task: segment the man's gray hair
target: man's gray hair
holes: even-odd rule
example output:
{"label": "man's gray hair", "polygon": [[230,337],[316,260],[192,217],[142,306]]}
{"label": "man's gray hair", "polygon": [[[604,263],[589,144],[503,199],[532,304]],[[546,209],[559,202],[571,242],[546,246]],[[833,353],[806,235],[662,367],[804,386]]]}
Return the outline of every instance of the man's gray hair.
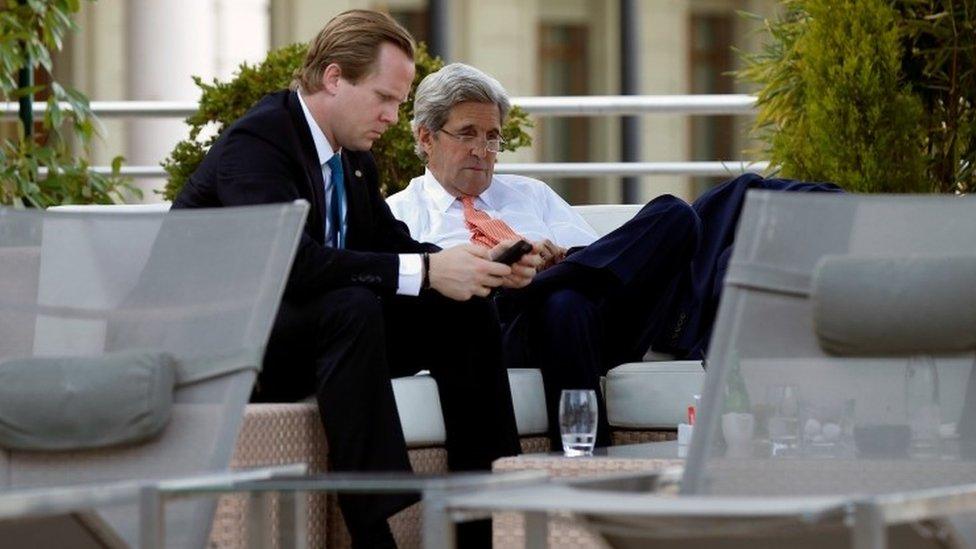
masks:
{"label": "man's gray hair", "polygon": [[419,157],[426,162],[427,156],[419,140],[419,128],[423,127],[433,132],[441,129],[448,119],[451,109],[457,104],[469,101],[484,103],[492,103],[498,106],[501,124],[503,124],[510,109],[510,102],[506,91],[496,79],[473,67],[460,63],[452,63],[425,77],[417,87],[414,102],[414,116],[411,125],[415,140],[415,149]]}

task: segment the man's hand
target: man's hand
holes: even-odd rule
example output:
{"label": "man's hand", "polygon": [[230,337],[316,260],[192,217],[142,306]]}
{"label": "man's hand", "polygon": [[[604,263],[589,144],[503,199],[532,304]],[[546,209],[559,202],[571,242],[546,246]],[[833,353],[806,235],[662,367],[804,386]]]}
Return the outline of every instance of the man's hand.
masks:
{"label": "man's hand", "polygon": [[[523,255],[520,260],[513,264],[511,268],[512,273],[504,278],[503,286],[509,288],[521,288],[528,285],[535,275],[542,261],[539,255],[539,247],[533,243],[533,249],[529,252]],[[518,241],[515,240],[507,240],[500,243],[493,248],[490,253],[490,257],[496,257],[513,245]]]}
{"label": "man's hand", "polygon": [[533,243],[538,250],[542,262],[538,269],[540,272],[561,262],[566,257],[567,249],[557,245],[548,239]]}
{"label": "man's hand", "polygon": [[482,246],[471,244],[464,244],[430,254],[430,265],[428,275],[431,287],[446,297],[464,302],[474,296],[487,297],[492,289],[501,285],[513,272],[511,267],[490,260],[490,251]]}

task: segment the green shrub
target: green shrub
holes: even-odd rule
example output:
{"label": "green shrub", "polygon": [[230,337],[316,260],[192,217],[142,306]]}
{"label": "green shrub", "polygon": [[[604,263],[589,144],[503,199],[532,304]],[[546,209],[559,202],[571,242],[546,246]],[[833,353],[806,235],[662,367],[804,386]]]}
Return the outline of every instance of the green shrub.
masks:
{"label": "green shrub", "polygon": [[[14,101],[44,93],[48,95],[46,112],[30,129],[39,129],[35,135],[28,135],[22,119],[19,123],[17,137],[0,139],[0,205],[27,205],[41,207],[64,204],[105,203],[121,202],[129,195],[140,195],[127,178],[120,176],[122,157],[116,157],[112,162],[111,174],[105,175],[91,172],[88,160],[74,155],[69,129],[87,154],[99,123],[90,110],[88,97],[78,91],[54,81],[43,85],[20,86],[18,74],[26,67],[32,71],[39,67],[51,73],[52,65],[51,52],[61,49],[65,35],[76,28],[71,18],[80,8],[79,0],[54,0],[20,3],[16,0],[0,0],[0,101]],[[61,109],[58,102],[66,102],[71,108]],[[42,177],[41,170],[46,169],[48,173]]]}
{"label": "green shrub", "polygon": [[[297,44],[270,52],[265,60],[255,66],[242,64],[233,79],[227,82],[214,81],[208,85],[196,76],[193,81],[202,89],[199,111],[185,120],[190,128],[189,139],[180,142],[162,164],[169,176],[163,195],[166,199],[173,200],[221,132],[241,116],[264,95],[288,87],[294,72],[301,65],[306,49],[305,44]],[[400,108],[398,122],[387,130],[372,148],[379,172],[383,193],[390,194],[401,189],[414,177],[423,173],[424,165],[414,151],[413,140],[409,122],[413,114],[413,92],[420,80],[443,66],[441,59],[429,57],[425,46],[421,44],[416,53],[416,74],[408,100]],[[513,150],[531,144],[531,139],[524,129],[531,126],[525,111],[514,107],[503,129],[506,150]],[[216,133],[204,141],[199,138],[201,131],[210,125],[216,129]]]}
{"label": "green shrub", "polygon": [[755,133],[762,144],[762,154],[785,176],[803,179],[835,181],[850,190],[865,192],[970,192],[976,188],[973,172],[976,149],[973,118],[976,95],[974,10],[958,9],[969,0],[785,0],[781,17],[764,21],[769,40],[758,53],[742,55],[747,66],[737,75],[760,85]]}
{"label": "green shrub", "polygon": [[972,0],[900,0],[894,3],[906,30],[904,70],[907,80],[913,83],[917,95],[921,99],[925,114],[923,129],[926,137],[924,145],[927,175],[939,192],[976,193],[976,7]]}

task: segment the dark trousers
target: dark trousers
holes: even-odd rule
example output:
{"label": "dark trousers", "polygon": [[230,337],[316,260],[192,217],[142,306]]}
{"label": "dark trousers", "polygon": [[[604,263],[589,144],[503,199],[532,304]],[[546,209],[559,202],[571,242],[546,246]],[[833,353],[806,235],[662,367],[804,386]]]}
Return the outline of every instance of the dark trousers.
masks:
{"label": "dark trousers", "polygon": [[624,362],[640,360],[653,339],[665,328],[664,320],[672,305],[676,290],[697,248],[700,230],[697,217],[688,204],[672,196],[661,196],[648,203],[637,215],[622,226],[542,273],[516,298],[518,305],[506,304],[521,310],[504,328],[507,360],[510,366],[540,367],[544,381],[550,438],[555,449],[562,447],[558,424],[558,405],[562,389],[592,389],[597,393],[599,406],[597,446],[605,446],[611,443],[606,407],[599,385],[599,379],[610,368]]}
{"label": "dark trousers", "polygon": [[[347,287],[327,292],[302,301],[285,299],[274,324],[256,397],[259,401],[292,401],[315,393],[328,442],[330,468],[335,471],[411,471],[390,379],[428,369],[437,382],[444,415],[449,466],[451,470],[489,470],[492,460],[520,452],[507,374],[502,366],[499,324],[490,303],[481,299],[458,303],[433,292],[417,298],[392,296],[382,299],[363,287]],[[391,540],[384,519],[417,500],[416,495],[339,495],[339,503],[356,547],[387,546]]]}
{"label": "dark trousers", "polygon": [[675,305],[666,323],[670,326],[653,343],[653,348],[682,358],[703,359],[708,347],[726,273],[733,248],[736,228],[748,190],[787,192],[842,192],[841,188],[831,183],[806,182],[786,179],[766,178],[749,173],[725,182],[711,189],[693,202],[692,207],[701,224],[701,243],[691,262],[675,297]]}

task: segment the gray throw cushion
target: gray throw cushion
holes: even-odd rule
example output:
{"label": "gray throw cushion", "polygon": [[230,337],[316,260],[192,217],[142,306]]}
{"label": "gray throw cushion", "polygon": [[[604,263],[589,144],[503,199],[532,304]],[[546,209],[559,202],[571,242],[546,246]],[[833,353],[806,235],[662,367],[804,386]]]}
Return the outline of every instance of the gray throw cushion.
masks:
{"label": "gray throw cushion", "polygon": [[818,263],[813,276],[813,310],[814,327],[820,346],[827,352],[838,355],[941,353],[963,352],[976,349],[976,256],[914,256],[904,257],[826,256]]}
{"label": "gray throw cushion", "polygon": [[167,353],[148,351],[119,351],[95,357],[40,357],[13,359],[0,363],[0,447],[24,450],[60,450],[96,448],[144,440],[155,436],[164,428],[170,417],[175,377],[175,362]]}

